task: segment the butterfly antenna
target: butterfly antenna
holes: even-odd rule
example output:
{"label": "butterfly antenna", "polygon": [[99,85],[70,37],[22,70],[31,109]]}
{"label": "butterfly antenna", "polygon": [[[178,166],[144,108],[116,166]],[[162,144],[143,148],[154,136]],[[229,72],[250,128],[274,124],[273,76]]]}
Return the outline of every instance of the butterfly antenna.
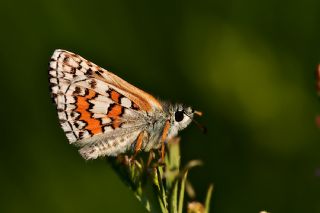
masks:
{"label": "butterfly antenna", "polygon": [[[197,120],[192,119],[192,122],[196,124],[195,125],[204,133],[202,134],[206,134],[207,132],[207,128],[203,125],[196,121]],[[202,112],[198,111],[194,111],[193,113],[199,116],[202,116],[203,114]],[[189,115],[185,113],[188,117],[190,117]]]}
{"label": "butterfly antenna", "polygon": [[196,121],[197,120],[192,119],[192,122],[196,124],[195,125],[204,133],[202,134],[206,134],[207,132],[207,128],[203,125]]}

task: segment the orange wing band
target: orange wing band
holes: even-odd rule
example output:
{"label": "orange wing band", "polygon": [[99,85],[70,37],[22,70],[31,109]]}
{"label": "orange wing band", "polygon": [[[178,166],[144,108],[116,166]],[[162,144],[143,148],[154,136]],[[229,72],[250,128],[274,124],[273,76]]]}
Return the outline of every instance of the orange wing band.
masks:
{"label": "orange wing band", "polygon": [[102,129],[101,126],[100,121],[91,117],[91,113],[89,111],[89,107],[90,105],[88,101],[94,97],[95,97],[96,94],[97,93],[92,90],[89,90],[89,94],[83,97],[81,96],[77,96],[77,100],[76,105],[77,106],[76,111],[81,115],[79,119],[87,123],[87,126],[84,128],[94,134],[102,133]]}

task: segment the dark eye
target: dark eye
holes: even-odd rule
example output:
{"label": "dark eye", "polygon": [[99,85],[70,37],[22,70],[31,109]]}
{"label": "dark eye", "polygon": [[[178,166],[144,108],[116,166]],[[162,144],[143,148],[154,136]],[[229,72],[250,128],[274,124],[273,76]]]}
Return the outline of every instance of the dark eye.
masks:
{"label": "dark eye", "polygon": [[184,117],[184,112],[182,111],[176,111],[175,114],[175,120],[178,122],[182,121]]}

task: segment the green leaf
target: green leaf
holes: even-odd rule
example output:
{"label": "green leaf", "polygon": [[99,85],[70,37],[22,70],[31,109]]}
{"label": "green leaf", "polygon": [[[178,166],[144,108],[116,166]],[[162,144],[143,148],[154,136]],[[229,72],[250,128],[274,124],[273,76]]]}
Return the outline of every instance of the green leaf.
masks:
{"label": "green leaf", "polygon": [[161,209],[162,213],[169,213],[165,206],[164,205],[162,201],[162,199],[159,195],[158,197],[158,199]]}
{"label": "green leaf", "polygon": [[166,168],[165,172],[166,184],[167,190],[170,191],[179,173],[180,163],[180,138],[175,138],[168,142],[168,152],[165,158]]}
{"label": "green leaf", "polygon": [[188,171],[186,171],[183,177],[181,182],[181,186],[179,196],[178,212],[178,213],[182,213],[183,209],[184,197],[185,189],[186,181],[188,173]]}
{"label": "green leaf", "polygon": [[164,175],[163,168],[160,166],[157,167],[158,175],[158,180],[160,187],[160,195],[162,199],[164,206],[167,210],[168,207],[167,198],[165,187],[163,183]]}
{"label": "green leaf", "polygon": [[205,203],[205,209],[206,213],[209,213],[210,209],[210,203],[211,197],[213,190],[213,185],[212,183],[209,187],[206,198]]}
{"label": "green leaf", "polygon": [[178,189],[178,185],[179,181],[177,179],[176,181],[173,188],[171,198],[171,211],[169,212],[173,213],[177,213],[178,212],[177,209],[177,203]]}

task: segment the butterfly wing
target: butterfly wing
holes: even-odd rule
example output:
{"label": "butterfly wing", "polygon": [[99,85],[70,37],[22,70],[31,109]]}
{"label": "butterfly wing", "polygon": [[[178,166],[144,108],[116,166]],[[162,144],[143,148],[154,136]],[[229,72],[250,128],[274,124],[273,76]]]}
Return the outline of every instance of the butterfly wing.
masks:
{"label": "butterfly wing", "polygon": [[63,50],[56,50],[52,56],[49,66],[49,78],[52,97],[57,106],[58,115],[62,127],[65,132],[70,143],[75,143],[83,148],[79,152],[86,158],[95,158],[101,155],[116,155],[126,150],[131,144],[146,125],[143,118],[148,113],[158,110],[162,110],[161,104],[152,96],[128,83],[115,75],[76,54]]}

